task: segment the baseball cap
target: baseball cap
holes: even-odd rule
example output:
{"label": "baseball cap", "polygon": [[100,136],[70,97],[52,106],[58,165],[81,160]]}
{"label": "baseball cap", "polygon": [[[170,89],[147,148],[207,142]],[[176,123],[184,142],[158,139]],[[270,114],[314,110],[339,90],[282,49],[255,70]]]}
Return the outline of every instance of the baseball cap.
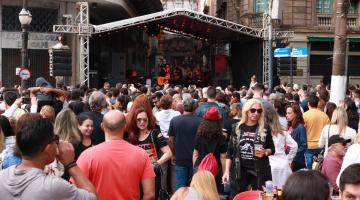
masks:
{"label": "baseball cap", "polygon": [[351,139],[348,139],[346,140],[338,135],[334,135],[330,137],[328,141],[328,145],[329,147],[333,144],[340,143],[344,145],[346,145],[346,144],[351,142]]}

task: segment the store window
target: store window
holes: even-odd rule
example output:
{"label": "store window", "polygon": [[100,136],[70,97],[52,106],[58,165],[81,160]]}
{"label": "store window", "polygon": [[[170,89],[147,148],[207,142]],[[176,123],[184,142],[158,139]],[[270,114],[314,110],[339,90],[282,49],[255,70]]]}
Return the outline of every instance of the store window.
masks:
{"label": "store window", "polygon": [[316,7],[317,13],[322,14],[331,14],[333,11],[333,1],[331,0],[317,0],[316,3]]}
{"label": "store window", "polygon": [[269,8],[269,3],[268,5],[269,0],[254,0],[254,13],[262,13],[267,12]]}

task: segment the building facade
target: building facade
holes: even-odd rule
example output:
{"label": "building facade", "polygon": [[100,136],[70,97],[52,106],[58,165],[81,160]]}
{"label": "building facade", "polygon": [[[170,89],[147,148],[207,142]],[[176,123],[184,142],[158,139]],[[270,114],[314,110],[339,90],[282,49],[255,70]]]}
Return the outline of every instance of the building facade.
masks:
{"label": "building facade", "polygon": [[[310,55],[306,58],[298,58],[297,63],[297,73],[294,77],[294,83],[300,83],[317,84],[320,80],[324,80],[328,84],[331,78],[332,59],[333,51],[335,23],[336,17],[335,12],[336,0],[272,0],[279,4],[278,15],[277,19],[273,21],[275,30],[285,30],[294,31],[295,37],[286,41],[276,41],[282,47],[308,47]],[[270,0],[217,0],[217,16],[232,21],[252,27],[263,28],[263,13],[268,12]],[[359,0],[350,0],[351,5],[349,9],[347,22],[348,28],[348,38],[347,69],[350,83],[358,83],[360,80],[360,42],[359,9]],[[290,77],[278,77],[283,81],[288,81]],[[276,65],[272,66],[275,70]]]}
{"label": "building facade", "polygon": [[[55,77],[50,77],[49,68],[49,55],[48,50],[58,42],[57,39],[58,34],[53,34],[53,25],[60,24],[64,24],[65,20],[64,15],[71,15],[74,20],[77,15],[76,0],[28,0],[27,5],[32,17],[32,21],[29,27],[29,39],[28,43],[29,55],[29,68],[31,72],[30,86],[33,86],[36,78],[42,76],[55,84]],[[128,33],[120,33],[103,37],[95,36],[91,38],[90,45],[90,68],[95,80],[94,86],[98,86],[101,82],[111,80],[115,81],[125,78],[125,73],[120,74],[120,71],[125,71],[127,66],[139,65],[143,62],[143,58],[137,54],[145,53],[144,46],[135,46],[134,44],[140,41],[147,41],[143,33],[135,34]],[[22,8],[23,0],[0,0],[0,35],[1,39],[0,46],[0,69],[1,85],[8,87],[20,83],[20,79],[17,75],[21,65],[21,29],[18,15]],[[89,4],[90,24],[96,25],[156,12],[162,10],[162,6],[160,1],[145,0],[105,0],[101,1],[91,0],[86,0]],[[65,34],[65,43],[72,49],[73,71],[72,76],[68,78],[67,84],[74,84],[79,83],[79,62],[78,58],[79,50],[79,41],[77,35]],[[110,76],[114,71],[118,72],[116,77]]]}

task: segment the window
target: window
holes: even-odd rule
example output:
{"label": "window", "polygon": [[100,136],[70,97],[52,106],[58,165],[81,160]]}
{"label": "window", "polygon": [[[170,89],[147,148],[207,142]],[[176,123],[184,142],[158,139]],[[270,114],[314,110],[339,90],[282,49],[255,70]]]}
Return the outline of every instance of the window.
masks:
{"label": "window", "polygon": [[316,7],[317,13],[327,14],[331,14],[333,11],[333,1],[331,0],[317,0],[316,3]]}
{"label": "window", "polygon": [[357,12],[358,2],[358,0],[350,0],[350,5],[349,9],[348,14],[357,14],[358,10]]}
{"label": "window", "polygon": [[269,0],[254,0],[254,13],[263,13],[268,11],[269,9],[269,3],[268,5]]}

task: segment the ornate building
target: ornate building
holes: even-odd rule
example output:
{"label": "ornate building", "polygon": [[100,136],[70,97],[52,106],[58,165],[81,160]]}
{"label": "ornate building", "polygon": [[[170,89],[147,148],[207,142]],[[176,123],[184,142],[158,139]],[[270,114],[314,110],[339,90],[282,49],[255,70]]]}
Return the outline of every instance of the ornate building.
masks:
{"label": "ornate building", "polygon": [[[275,3],[279,3],[278,19],[273,21],[275,30],[287,30],[294,31],[295,37],[287,41],[276,41],[282,43],[278,46],[299,47],[308,47],[310,55],[306,58],[298,58],[297,63],[297,76],[294,77],[294,82],[316,84],[322,79],[329,84],[331,74],[333,47],[334,42],[335,12],[336,0],[271,0]],[[217,0],[217,16],[232,21],[249,26],[263,28],[263,13],[268,11],[270,0]],[[348,27],[348,39],[349,43],[348,54],[348,71],[350,83],[359,82],[360,72],[360,37],[359,14],[359,0],[350,0],[350,6],[347,23]],[[289,77],[280,77],[281,80],[288,80]]]}

